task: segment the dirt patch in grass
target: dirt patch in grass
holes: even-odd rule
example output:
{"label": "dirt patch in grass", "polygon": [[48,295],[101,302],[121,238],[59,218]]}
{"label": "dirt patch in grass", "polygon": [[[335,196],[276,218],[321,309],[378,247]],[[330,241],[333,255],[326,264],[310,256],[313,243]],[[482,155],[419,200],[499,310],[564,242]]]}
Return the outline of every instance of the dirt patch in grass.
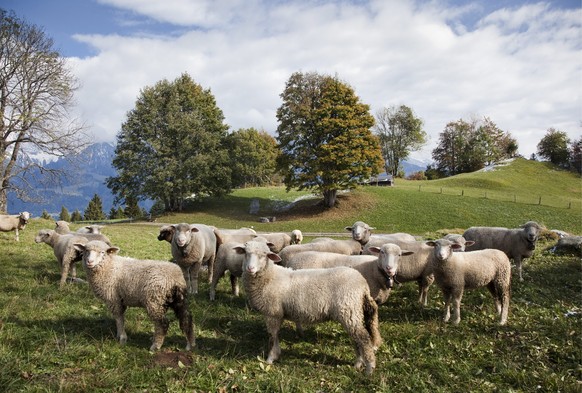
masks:
{"label": "dirt patch in grass", "polygon": [[191,353],[185,352],[175,352],[163,351],[155,354],[152,360],[153,365],[166,368],[180,368],[191,365],[193,361]]}
{"label": "dirt patch in grass", "polygon": [[372,194],[355,191],[338,194],[335,207],[327,208],[323,204],[322,198],[314,199],[308,199],[299,201],[289,210],[277,214],[277,219],[294,220],[305,218],[337,219],[354,215],[354,212],[363,211],[374,208],[377,204],[377,200]]}

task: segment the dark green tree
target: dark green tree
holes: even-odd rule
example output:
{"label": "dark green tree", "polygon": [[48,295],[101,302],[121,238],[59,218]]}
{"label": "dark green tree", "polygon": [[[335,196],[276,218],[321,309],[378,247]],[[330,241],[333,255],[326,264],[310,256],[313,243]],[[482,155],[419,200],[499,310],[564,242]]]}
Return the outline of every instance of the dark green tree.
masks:
{"label": "dark green tree", "polygon": [[84,212],[84,217],[83,217],[85,221],[98,221],[106,219],[106,215],[103,211],[102,201],[100,197],[95,193],[93,197],[90,201],[87,207]]}
{"label": "dark green tree", "polygon": [[124,210],[124,214],[128,217],[134,219],[138,219],[143,217],[142,210],[139,206],[138,203],[138,199],[132,196],[130,196],[126,198],[126,205]]}
{"label": "dark green tree", "polygon": [[570,153],[568,146],[570,144],[570,140],[565,132],[551,128],[547,130],[545,136],[540,141],[537,146],[537,156],[543,158],[554,164],[565,168],[569,167]]}
{"label": "dark green tree", "polygon": [[69,212],[65,206],[62,206],[61,211],[58,219],[69,222],[71,221],[71,217],[69,213]]}
{"label": "dark green tree", "polygon": [[74,209],[76,210],[71,214],[71,222],[77,222],[82,221],[82,216],[79,210],[78,209]]}
{"label": "dark green tree", "polygon": [[234,187],[255,186],[261,186],[270,184],[276,169],[276,159],[278,154],[277,143],[275,139],[266,132],[252,128],[248,129],[241,129],[228,135],[227,140],[232,172],[232,184]]}
{"label": "dark green tree", "polygon": [[325,207],[334,207],[338,190],[355,187],[359,180],[366,179],[381,172],[384,165],[378,139],[370,130],[374,123],[374,118],[369,112],[369,106],[360,102],[359,98],[350,86],[336,77],[314,73],[304,73],[298,72],[291,75],[281,96],[283,103],[277,110],[279,125],[277,129],[277,139],[281,151],[278,160],[278,166],[283,175],[287,191],[293,188],[304,189],[315,189],[322,195]]}
{"label": "dark green tree", "polygon": [[379,138],[383,156],[385,163],[385,172],[396,177],[402,171],[402,161],[406,160],[411,152],[419,150],[426,142],[426,133],[423,129],[423,120],[415,116],[411,108],[402,105],[398,107],[394,106],[380,109],[376,114],[376,121],[373,131]]}
{"label": "dark green tree", "polygon": [[223,123],[224,117],[210,91],[195,83],[189,75],[183,74],[172,82],[162,80],[152,87],[145,87],[136,101],[135,108],[130,111],[117,136],[117,143],[113,165],[117,170],[118,175],[107,179],[107,185],[116,196],[118,202],[125,202],[129,196],[140,200],[150,199],[163,201],[166,211],[179,211],[183,209],[184,201],[194,195],[222,195],[231,191],[229,161],[225,141],[228,126]]}
{"label": "dark green tree", "polygon": [[582,136],[578,140],[574,140],[571,145],[570,152],[570,165],[572,169],[582,174]]}
{"label": "dark green tree", "polygon": [[47,209],[43,209],[41,216],[42,219],[46,219],[48,220],[52,219],[51,215],[45,210]]}

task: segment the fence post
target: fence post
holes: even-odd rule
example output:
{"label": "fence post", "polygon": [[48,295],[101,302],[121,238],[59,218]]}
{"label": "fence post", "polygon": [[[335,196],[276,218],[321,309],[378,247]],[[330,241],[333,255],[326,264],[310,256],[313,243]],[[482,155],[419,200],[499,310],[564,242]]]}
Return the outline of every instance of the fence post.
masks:
{"label": "fence post", "polygon": [[542,198],[543,197],[539,196],[539,200],[538,204],[541,205]]}
{"label": "fence post", "polygon": [[461,196],[464,196],[464,188],[461,193]]}

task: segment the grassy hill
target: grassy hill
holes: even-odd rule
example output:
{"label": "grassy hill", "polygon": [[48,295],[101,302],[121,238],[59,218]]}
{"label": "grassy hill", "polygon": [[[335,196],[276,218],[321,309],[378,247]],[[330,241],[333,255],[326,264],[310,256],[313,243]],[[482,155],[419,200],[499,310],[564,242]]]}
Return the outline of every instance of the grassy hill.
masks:
{"label": "grassy hill", "polygon": [[[524,260],[524,282],[513,280],[508,325],[499,327],[490,295],[485,288],[466,292],[461,307],[462,322],[457,326],[441,323],[442,297],[436,286],[430,288],[428,307],[419,307],[415,282],[395,287],[388,301],[379,307],[380,328],[384,342],[377,352],[377,369],[370,379],[353,369],[354,349],[341,325],[330,322],[307,327],[305,337],[299,337],[292,322],[285,322],[280,334],[282,352],[280,360],[271,366],[263,362],[270,347],[263,317],[247,306],[244,295],[233,297],[227,276],[219,282],[216,301],[210,303],[205,273],[200,279],[200,292],[189,300],[196,327],[196,349],[191,353],[182,352],[184,341],[174,316],[169,312],[170,330],[160,353],[149,353],[153,327],[143,309],[129,309],[126,315],[127,345],[121,347],[115,340],[115,323],[105,305],[83,284],[70,284],[58,289],[59,271],[51,248],[33,241],[38,229],[55,227],[52,221],[33,218],[16,243],[12,233],[0,233],[0,391],[15,392],[379,392],[429,391],[434,392],[579,392],[582,385],[581,319],[582,275],[579,255],[554,255],[545,250],[556,242],[550,237],[543,237],[532,257]],[[156,240],[162,222],[201,222],[227,228],[254,226],[257,230],[274,231],[299,228],[306,232],[343,232],[343,227],[361,219],[377,227],[376,232],[404,231],[425,236],[439,236],[440,231],[461,230],[473,224],[515,226],[532,219],[553,227],[581,234],[580,178],[535,162],[518,160],[503,169],[423,183],[400,181],[393,188],[365,187],[342,196],[336,209],[324,210],[304,192],[289,192],[279,187],[238,190],[224,199],[206,199],[189,212],[160,217],[156,223],[114,224],[103,229],[124,256],[169,260],[171,256],[169,243]],[[499,200],[478,195],[480,182],[504,182],[518,194],[518,202]],[[519,200],[534,189],[544,190],[543,198],[557,198],[568,189],[571,208],[524,203]],[[527,172],[536,170],[544,187],[517,186]],[[260,211],[255,215],[248,214],[252,199],[259,199]],[[268,224],[257,223],[257,216],[274,216],[278,219]],[[294,201],[298,202],[285,213],[277,209]],[[81,267],[78,276],[86,278]]]}
{"label": "grassy hill", "polygon": [[[396,180],[396,187],[383,187],[365,186],[351,192],[340,195],[337,207],[325,211],[318,203],[319,199],[306,192],[291,191],[287,193],[283,187],[268,187],[240,189],[221,199],[208,198],[187,212],[174,214],[158,218],[158,222],[196,222],[231,228],[251,226],[260,231],[301,229],[308,232],[342,232],[343,228],[357,220],[362,220],[377,228],[377,232],[407,232],[418,235],[431,235],[447,229],[461,229],[476,225],[516,227],[529,220],[536,220],[551,229],[560,229],[574,233],[582,233],[582,183],[580,177],[573,173],[556,169],[549,164],[521,159],[517,159],[504,166],[498,166],[493,170],[476,172],[433,181],[418,181]],[[259,201],[260,209],[256,215],[249,214],[252,199]],[[264,224],[258,222],[259,216],[276,216],[276,222]],[[281,207],[288,205],[297,200],[288,211],[280,211]]]}

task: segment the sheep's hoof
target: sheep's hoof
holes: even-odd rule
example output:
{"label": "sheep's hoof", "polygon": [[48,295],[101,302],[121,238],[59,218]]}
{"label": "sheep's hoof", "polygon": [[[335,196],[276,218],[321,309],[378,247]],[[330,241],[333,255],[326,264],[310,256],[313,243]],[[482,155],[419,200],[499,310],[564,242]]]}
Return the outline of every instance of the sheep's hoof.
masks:
{"label": "sheep's hoof", "polygon": [[366,369],[365,374],[369,376],[370,375],[372,375],[375,369],[375,365],[373,364],[368,364],[366,367]]}
{"label": "sheep's hoof", "polygon": [[363,358],[362,357],[358,357],[354,365],[355,369],[359,371],[360,370],[363,368],[364,364]]}
{"label": "sheep's hoof", "polygon": [[150,346],[150,351],[153,352],[155,352],[159,350],[160,348],[161,347],[156,344],[152,344],[151,348]]}

